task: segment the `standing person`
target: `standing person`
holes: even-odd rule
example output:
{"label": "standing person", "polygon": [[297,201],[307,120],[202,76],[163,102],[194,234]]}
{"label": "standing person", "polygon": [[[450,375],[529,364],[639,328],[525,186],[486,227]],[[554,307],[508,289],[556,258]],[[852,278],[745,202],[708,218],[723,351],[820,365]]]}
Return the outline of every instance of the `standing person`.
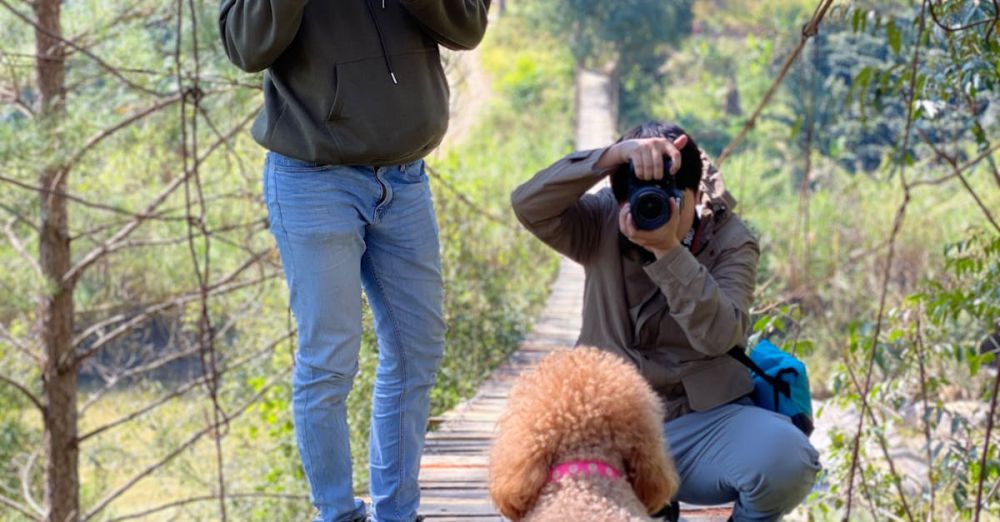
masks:
{"label": "standing person", "polygon": [[264,109],[253,124],[252,135],[267,150],[263,181],[271,231],[277,241],[288,284],[299,336],[293,380],[293,410],[297,443],[314,502],[320,513],[316,521],[365,521],[366,505],[353,495],[346,399],[357,371],[361,332],[361,291],[363,286],[373,313],[380,356],[375,378],[370,444],[371,520],[413,522],[419,502],[418,472],[429,407],[429,395],[443,353],[445,329],[437,226],[422,158],[439,144],[447,128],[449,91],[437,48],[472,49],[480,42],[486,29],[489,0],[221,0],[219,26],[226,53],[232,62],[249,73],[264,70]]}

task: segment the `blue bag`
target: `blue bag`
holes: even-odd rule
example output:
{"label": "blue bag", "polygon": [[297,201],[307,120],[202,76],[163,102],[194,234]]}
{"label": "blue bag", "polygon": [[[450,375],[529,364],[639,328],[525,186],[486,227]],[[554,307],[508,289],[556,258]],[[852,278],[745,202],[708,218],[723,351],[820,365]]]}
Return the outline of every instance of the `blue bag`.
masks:
{"label": "blue bag", "polygon": [[760,340],[748,357],[743,348],[738,346],[728,351],[729,355],[748,367],[753,373],[754,390],[751,398],[756,406],[788,416],[795,425],[809,437],[813,429],[811,398],[806,368],[803,362],[766,340]]}

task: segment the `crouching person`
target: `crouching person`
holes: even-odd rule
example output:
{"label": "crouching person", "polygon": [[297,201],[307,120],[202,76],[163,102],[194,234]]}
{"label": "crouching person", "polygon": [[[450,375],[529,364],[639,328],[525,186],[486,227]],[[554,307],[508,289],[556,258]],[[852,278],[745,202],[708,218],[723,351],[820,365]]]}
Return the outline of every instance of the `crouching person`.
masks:
{"label": "crouching person", "polygon": [[[785,417],[753,405],[748,397],[753,385],[747,369],[725,352],[746,340],[759,253],[757,241],[733,210],[736,204],[708,159],[686,132],[673,125],[647,123],[633,130],[609,148],[572,153],[542,171],[513,191],[512,206],[522,224],[546,244],[584,266],[586,272],[582,329],[577,344],[596,346],[614,353],[637,366],[666,404],[665,435],[682,481],[676,500],[696,504],[734,503],[733,521],[777,520],[798,505],[810,491],[820,467],[818,455],[806,437]],[[610,175],[611,187],[590,194],[586,191]]]}

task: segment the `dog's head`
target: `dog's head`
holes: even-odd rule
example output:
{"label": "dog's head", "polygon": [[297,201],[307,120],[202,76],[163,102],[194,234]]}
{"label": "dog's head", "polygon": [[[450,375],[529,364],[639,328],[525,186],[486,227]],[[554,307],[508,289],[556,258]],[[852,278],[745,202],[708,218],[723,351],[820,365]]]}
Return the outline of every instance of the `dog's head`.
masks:
{"label": "dog's head", "polygon": [[508,408],[499,423],[499,432],[490,458],[490,491],[492,499],[502,514],[513,520],[519,520],[531,509],[547,479],[550,467],[565,453],[603,441],[619,453],[625,464],[624,472],[638,498],[651,513],[667,503],[677,490],[679,479],[666,451],[662,430],[663,407],[658,397],[632,365],[611,354],[597,349],[580,347],[548,356],[531,371],[520,378],[511,391]]}

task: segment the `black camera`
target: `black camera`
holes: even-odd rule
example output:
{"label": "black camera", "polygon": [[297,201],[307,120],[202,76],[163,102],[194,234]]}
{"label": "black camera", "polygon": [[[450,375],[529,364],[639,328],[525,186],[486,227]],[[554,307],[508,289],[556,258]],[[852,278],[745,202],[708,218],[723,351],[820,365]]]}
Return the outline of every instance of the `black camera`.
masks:
{"label": "black camera", "polygon": [[628,186],[628,198],[634,223],[637,228],[643,230],[655,230],[668,222],[671,214],[669,199],[676,198],[679,205],[683,193],[676,187],[674,176],[669,173],[672,163],[670,158],[664,157],[664,177],[660,180],[641,180],[636,176],[634,166],[630,161],[629,165]]}

